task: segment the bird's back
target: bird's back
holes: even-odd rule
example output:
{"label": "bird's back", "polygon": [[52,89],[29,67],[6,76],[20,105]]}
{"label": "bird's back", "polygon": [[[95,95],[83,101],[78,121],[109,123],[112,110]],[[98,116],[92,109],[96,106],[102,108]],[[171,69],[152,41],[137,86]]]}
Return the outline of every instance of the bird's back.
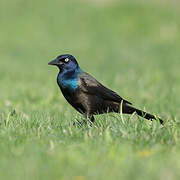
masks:
{"label": "bird's back", "polygon": [[78,85],[81,90],[86,93],[89,94],[97,96],[103,99],[104,100],[117,102],[119,103],[123,101],[124,103],[131,104],[130,102],[124,99],[115,92],[106,87],[99,82],[93,77],[87,73],[83,72],[79,77],[79,81]]}

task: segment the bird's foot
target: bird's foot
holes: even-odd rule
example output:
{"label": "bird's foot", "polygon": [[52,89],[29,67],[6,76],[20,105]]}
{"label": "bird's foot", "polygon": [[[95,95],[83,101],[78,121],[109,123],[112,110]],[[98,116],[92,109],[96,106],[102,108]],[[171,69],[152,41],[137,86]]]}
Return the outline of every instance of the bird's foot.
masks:
{"label": "bird's foot", "polygon": [[77,120],[76,122],[73,122],[73,125],[76,126],[80,126],[87,125],[87,121],[86,120],[80,121]]}

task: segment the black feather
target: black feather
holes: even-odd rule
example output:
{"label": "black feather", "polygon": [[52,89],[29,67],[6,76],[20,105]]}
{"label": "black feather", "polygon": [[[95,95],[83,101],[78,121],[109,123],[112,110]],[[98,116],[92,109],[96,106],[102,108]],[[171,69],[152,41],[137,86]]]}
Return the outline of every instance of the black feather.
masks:
{"label": "black feather", "polygon": [[[79,66],[75,58],[71,55],[66,54],[57,57],[57,58],[49,63],[49,65],[55,65],[60,69],[58,76],[57,81],[60,88],[64,96],[69,103],[78,111],[83,114],[84,114],[85,118],[89,118],[94,123],[94,115],[111,112],[119,113],[122,106],[122,113],[129,114],[133,114],[134,112],[138,115],[145,118],[149,120],[156,119],[155,116],[138,109],[132,107],[130,102],[124,99],[115,92],[109,89],[104,86],[89,74],[82,71]],[[163,123],[163,119],[157,118],[162,123]],[[68,58],[67,63],[64,58]]]}

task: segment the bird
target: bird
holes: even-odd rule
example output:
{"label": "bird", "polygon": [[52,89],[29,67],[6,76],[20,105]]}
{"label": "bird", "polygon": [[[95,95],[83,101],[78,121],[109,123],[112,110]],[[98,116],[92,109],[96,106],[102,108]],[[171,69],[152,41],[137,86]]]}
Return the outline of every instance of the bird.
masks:
{"label": "bird", "polygon": [[96,115],[113,112],[116,113],[132,114],[135,113],[140,116],[148,120],[157,119],[162,125],[164,121],[160,118],[148,113],[133,107],[132,103],[124,99],[114,91],[108,88],[103,85],[92,76],[81,69],[75,57],[69,54],[63,54],[58,56],[53,60],[48,63],[48,65],[58,66],[59,72],[57,78],[57,83],[63,95],[68,102],[70,104],[80,113],[84,115],[85,119],[87,119],[94,124],[95,120],[94,115]]}

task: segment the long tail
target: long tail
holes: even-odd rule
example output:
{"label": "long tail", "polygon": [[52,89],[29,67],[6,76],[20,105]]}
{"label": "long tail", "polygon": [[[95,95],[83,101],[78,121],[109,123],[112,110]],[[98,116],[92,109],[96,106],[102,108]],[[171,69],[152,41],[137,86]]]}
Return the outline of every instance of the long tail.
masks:
{"label": "long tail", "polygon": [[143,111],[135,108],[126,104],[123,104],[122,111],[123,113],[128,114],[133,114],[135,112],[140,116],[147,119],[147,120],[158,119],[159,119],[160,123],[163,124],[163,120],[158,117],[156,117],[153,115]]}

